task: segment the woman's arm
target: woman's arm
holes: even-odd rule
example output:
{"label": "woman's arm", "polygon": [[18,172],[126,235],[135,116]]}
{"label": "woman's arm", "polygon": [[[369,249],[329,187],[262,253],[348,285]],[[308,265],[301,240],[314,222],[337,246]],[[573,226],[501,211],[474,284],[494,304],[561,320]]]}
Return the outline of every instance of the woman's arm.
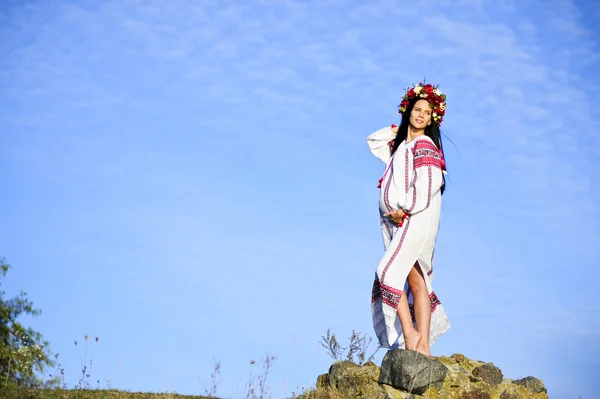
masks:
{"label": "woman's arm", "polygon": [[379,159],[385,163],[389,161],[391,154],[389,143],[394,140],[398,129],[396,126],[392,125],[391,127],[386,127],[378,130],[367,137],[367,143],[372,153]]}

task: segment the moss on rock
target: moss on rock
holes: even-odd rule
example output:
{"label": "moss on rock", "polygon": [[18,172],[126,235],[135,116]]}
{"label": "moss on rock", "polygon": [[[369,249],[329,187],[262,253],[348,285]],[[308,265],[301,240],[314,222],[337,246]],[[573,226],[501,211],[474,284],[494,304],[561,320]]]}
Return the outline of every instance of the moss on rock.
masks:
{"label": "moss on rock", "polygon": [[485,363],[474,360],[468,358],[461,354],[454,354],[450,357],[457,361],[457,363],[470,373],[477,367],[484,364]]}
{"label": "moss on rock", "polygon": [[329,387],[336,389],[344,398],[360,398],[385,399],[385,392],[378,382],[379,376],[379,368],[375,365],[359,366],[349,361],[341,361],[333,364],[330,368],[328,378]]}
{"label": "moss on rock", "polygon": [[399,390],[391,386],[386,384],[382,384],[382,386],[386,394],[385,399],[419,399],[424,397],[419,395],[418,395]]}
{"label": "moss on rock", "polygon": [[328,378],[328,374],[326,373],[324,374],[322,374],[317,377],[316,387],[317,389],[322,388],[327,388],[329,385]]}

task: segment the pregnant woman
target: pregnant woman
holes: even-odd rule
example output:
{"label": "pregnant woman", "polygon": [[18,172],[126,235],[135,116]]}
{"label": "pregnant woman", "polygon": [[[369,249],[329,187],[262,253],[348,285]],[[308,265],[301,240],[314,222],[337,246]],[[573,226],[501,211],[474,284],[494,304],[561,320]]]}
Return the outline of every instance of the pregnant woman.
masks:
{"label": "pregnant woman", "polygon": [[431,357],[430,346],[451,327],[443,308],[432,287],[434,248],[438,233],[443,193],[445,186],[445,164],[439,127],[445,114],[446,96],[435,86],[420,83],[407,90],[398,110],[403,118],[399,127],[392,126],[378,130],[366,139],[372,153],[386,164],[385,172],[380,181],[379,209],[385,252],[377,268],[372,293],[372,312],[374,328],[381,347],[393,349],[400,348],[417,351]]}

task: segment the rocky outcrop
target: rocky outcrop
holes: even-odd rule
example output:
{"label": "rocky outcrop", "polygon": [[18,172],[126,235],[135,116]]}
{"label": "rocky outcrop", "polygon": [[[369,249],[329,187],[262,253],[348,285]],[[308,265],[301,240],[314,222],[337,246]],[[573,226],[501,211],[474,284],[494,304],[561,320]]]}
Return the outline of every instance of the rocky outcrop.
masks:
{"label": "rocky outcrop", "polygon": [[317,398],[380,399],[414,399],[423,398],[436,399],[440,398],[469,399],[548,399],[547,391],[542,381],[532,376],[516,380],[505,378],[499,368],[492,363],[486,363],[470,359],[460,354],[455,354],[449,357],[443,356],[429,358],[417,352],[399,349],[387,351],[380,368],[373,363],[368,363],[363,366],[359,366],[349,361],[337,362],[330,367],[329,372],[318,377],[316,389],[304,393],[301,397],[307,399]]}

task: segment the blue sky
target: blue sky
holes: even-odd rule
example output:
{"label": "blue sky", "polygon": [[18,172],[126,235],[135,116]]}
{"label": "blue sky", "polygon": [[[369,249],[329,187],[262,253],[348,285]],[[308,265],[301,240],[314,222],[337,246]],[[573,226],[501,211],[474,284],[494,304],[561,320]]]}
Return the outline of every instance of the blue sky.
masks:
{"label": "blue sky", "polygon": [[370,312],[371,279],[383,251],[377,208],[377,184],[384,167],[366,148],[366,135],[399,119],[395,111],[406,86],[425,78],[449,96],[443,129],[449,177],[436,253],[435,289],[453,326],[432,348],[433,355],[459,353],[496,364],[508,378],[539,377],[546,383],[551,398],[598,397],[593,377],[600,366],[600,307],[596,300],[600,276],[600,223],[597,178],[600,167],[599,109],[596,104],[600,86],[600,7],[593,1],[371,1],[161,1],[4,1],[0,7],[0,221],[0,253],[13,266],[3,286],[12,295],[24,288],[43,314],[27,322],[42,332],[60,356],[69,386],[76,384],[81,362],[73,340],[99,336],[91,378],[106,386],[135,391],[202,393],[215,359],[221,362],[220,396],[242,397],[248,376],[267,353],[276,357],[267,381],[275,398],[310,387],[332,361],[318,343],[328,328],[344,339],[355,329],[373,336]]}

